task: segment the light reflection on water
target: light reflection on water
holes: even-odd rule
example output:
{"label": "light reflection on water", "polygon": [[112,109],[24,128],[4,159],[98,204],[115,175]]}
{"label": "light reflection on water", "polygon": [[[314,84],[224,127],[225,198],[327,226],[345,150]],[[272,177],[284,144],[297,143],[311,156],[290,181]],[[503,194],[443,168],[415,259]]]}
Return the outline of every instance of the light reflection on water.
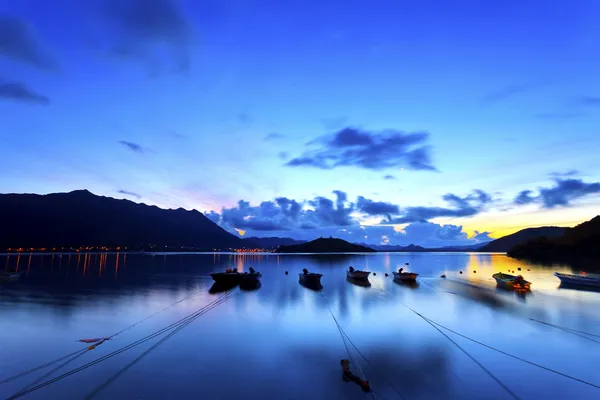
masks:
{"label": "light reflection on water", "polygon": [[[0,380],[83,347],[78,339],[110,335],[199,290],[197,294],[107,342],[60,370],[55,376],[129,344],[184,317],[215,300],[223,294],[208,294],[212,284],[208,274],[232,265],[243,271],[252,266],[263,274],[261,289],[253,291],[230,290],[235,296],[186,327],[122,375],[94,398],[194,398],[363,399],[367,396],[356,386],[340,380],[339,359],[348,357],[341,337],[329,312],[330,308],[348,335],[370,362],[353,353],[379,396],[388,399],[400,398],[386,383],[386,379],[408,399],[504,399],[510,396],[452,343],[404,305],[460,333],[523,358],[600,385],[596,367],[600,361],[600,344],[530,320],[534,319],[600,335],[600,318],[597,312],[600,292],[562,289],[552,272],[573,272],[566,265],[550,268],[518,262],[500,254],[435,253],[410,253],[321,256],[316,255],[206,254],[135,255],[134,254],[12,255],[0,265],[25,272],[22,281],[0,285]],[[598,390],[507,357],[449,333],[445,332],[523,399],[598,398]],[[82,398],[154,344],[157,338],[27,396],[32,399]],[[496,289],[492,273],[514,271],[533,283],[531,294],[522,296]],[[311,291],[299,285],[297,274],[303,268],[324,274],[322,292]],[[404,266],[407,261],[409,270],[420,273],[418,286],[399,285],[384,275]],[[349,265],[377,273],[370,277],[371,287],[362,287],[347,281],[344,270]],[[5,398],[30,384],[46,371],[40,372],[0,386],[0,397]]]}

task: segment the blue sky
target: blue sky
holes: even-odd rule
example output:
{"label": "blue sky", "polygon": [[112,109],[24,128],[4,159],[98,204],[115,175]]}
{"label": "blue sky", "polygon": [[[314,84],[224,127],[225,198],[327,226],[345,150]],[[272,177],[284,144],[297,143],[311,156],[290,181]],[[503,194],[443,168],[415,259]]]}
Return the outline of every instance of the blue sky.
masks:
{"label": "blue sky", "polygon": [[0,0],[0,133],[3,145],[0,161],[0,192],[50,193],[86,188],[95,193],[173,208],[199,209],[230,231],[251,235],[305,238],[332,235],[369,243],[465,244],[513,232],[529,225],[574,225],[598,214],[600,199],[600,73],[598,69],[600,3],[590,0],[563,2],[533,1],[333,1],[276,2],[272,1],[58,0],[48,4],[35,0]]}

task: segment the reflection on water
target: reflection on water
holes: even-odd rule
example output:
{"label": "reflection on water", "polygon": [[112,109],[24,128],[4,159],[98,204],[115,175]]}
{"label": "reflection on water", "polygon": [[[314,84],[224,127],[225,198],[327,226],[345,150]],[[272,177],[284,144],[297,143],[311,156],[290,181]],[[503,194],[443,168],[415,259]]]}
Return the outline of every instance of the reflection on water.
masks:
{"label": "reflection on water", "polygon": [[[342,382],[339,359],[350,358],[360,367],[378,395],[386,399],[398,399],[397,390],[409,399],[505,399],[509,395],[465,354],[408,307],[431,320],[481,342],[595,384],[600,383],[596,370],[600,352],[589,351],[597,344],[551,325],[600,335],[600,318],[597,313],[600,292],[562,288],[552,272],[573,272],[568,266],[551,267],[522,263],[498,254],[428,253],[400,253],[359,255],[189,254],[147,254],[89,253],[56,255],[23,254],[0,257],[6,271],[24,271],[21,281],[0,283],[0,380],[82,348],[77,339],[108,336],[134,324],[139,323],[57,371],[53,377],[101,357],[197,312],[227,292],[229,297],[159,346],[99,392],[95,398],[202,398],[365,399],[359,387]],[[522,399],[553,398],[598,399],[597,389],[525,364],[445,332]],[[32,399],[83,398],[156,343],[161,336],[29,395]],[[224,287],[215,285],[208,274],[231,266],[245,272],[252,266],[263,274],[259,284]],[[531,293],[521,294],[497,289],[491,274],[515,270],[533,283]],[[6,398],[45,375],[45,370],[0,385],[0,398]],[[308,290],[299,283],[297,275],[304,268],[323,275],[320,291]],[[420,274],[416,284],[394,282],[391,273],[401,267]],[[366,283],[346,278],[347,266],[374,272]],[[348,343],[351,358],[329,311],[333,313],[360,353]]]}

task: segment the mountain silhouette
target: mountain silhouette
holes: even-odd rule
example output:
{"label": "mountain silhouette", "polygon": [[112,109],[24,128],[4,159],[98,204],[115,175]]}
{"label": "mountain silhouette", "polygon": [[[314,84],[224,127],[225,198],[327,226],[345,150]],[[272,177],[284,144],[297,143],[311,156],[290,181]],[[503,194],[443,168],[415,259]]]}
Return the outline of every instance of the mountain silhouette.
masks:
{"label": "mountain silhouette", "polygon": [[537,238],[546,237],[550,238],[562,236],[568,228],[550,226],[552,227],[548,227],[528,228],[492,241],[479,249],[482,252],[507,252],[514,247],[525,243],[529,240]]}
{"label": "mountain silhouette", "polygon": [[351,243],[341,239],[335,238],[320,238],[315,240],[301,244],[296,245],[282,246],[278,247],[275,251],[277,253],[329,253],[372,252],[376,252],[371,248]]}
{"label": "mountain silhouette", "polygon": [[165,209],[113,198],[95,195],[86,190],[78,190],[73,192],[42,195],[32,194],[0,194],[0,219],[3,228],[0,232],[0,248],[49,248],[95,246],[117,246],[126,247],[130,250],[176,248],[188,247],[198,250],[207,250],[244,247],[245,243],[239,238],[227,232],[199,212],[180,209]]}
{"label": "mountain silhouette", "polygon": [[290,238],[270,237],[249,237],[243,239],[246,244],[246,247],[254,247],[262,249],[275,249],[280,246],[285,245],[285,246],[306,243],[307,241],[302,240],[298,240]]}
{"label": "mountain silhouette", "polygon": [[530,240],[523,244],[518,245],[509,250],[508,255],[513,258],[524,259],[535,261],[560,262],[581,259],[600,259],[600,215],[589,221],[583,223],[572,228],[567,228],[562,236],[550,238],[546,237],[538,238]]}

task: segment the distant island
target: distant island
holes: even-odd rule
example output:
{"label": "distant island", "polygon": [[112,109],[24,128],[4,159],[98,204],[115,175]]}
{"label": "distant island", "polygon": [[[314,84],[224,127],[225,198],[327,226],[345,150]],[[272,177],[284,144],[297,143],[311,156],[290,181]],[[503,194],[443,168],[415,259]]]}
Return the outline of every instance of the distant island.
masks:
{"label": "distant island", "polygon": [[301,244],[287,246],[283,245],[279,247],[275,250],[275,253],[341,253],[364,252],[376,252],[374,249],[364,246],[351,243],[341,239],[333,238],[320,238],[315,240]]}
{"label": "distant island", "polygon": [[567,229],[563,227],[540,227],[538,228],[527,228],[517,232],[489,242],[479,249],[479,251],[486,252],[507,252],[516,246],[524,244],[529,240],[537,238],[550,238],[559,237],[563,235]]}
{"label": "distant island", "polygon": [[519,244],[510,249],[507,254],[512,258],[543,262],[570,262],[575,260],[588,259],[600,260],[600,216],[597,216],[591,220],[583,223],[572,228],[565,228],[563,235],[552,237],[540,237],[529,240],[522,244]]}

